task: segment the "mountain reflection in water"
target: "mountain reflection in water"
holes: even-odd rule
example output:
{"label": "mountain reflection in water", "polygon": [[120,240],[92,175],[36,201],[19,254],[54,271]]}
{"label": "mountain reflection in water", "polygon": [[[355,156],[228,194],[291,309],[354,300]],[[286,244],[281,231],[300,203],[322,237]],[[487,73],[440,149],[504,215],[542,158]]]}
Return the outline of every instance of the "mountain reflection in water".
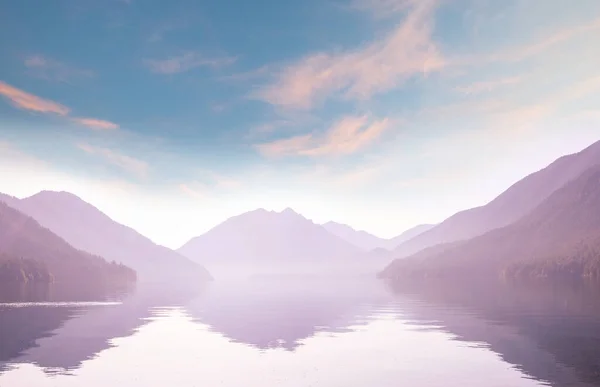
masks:
{"label": "mountain reflection in water", "polygon": [[328,386],[482,386],[600,386],[600,310],[596,287],[488,285],[485,289],[443,284],[396,287],[392,290],[376,280],[262,278],[232,282],[217,281],[204,288],[175,289],[171,286],[141,286],[123,295],[118,303],[80,304],[33,304],[17,308],[12,304],[0,305],[0,386],[102,386],[120,383],[129,386],[197,385]]}

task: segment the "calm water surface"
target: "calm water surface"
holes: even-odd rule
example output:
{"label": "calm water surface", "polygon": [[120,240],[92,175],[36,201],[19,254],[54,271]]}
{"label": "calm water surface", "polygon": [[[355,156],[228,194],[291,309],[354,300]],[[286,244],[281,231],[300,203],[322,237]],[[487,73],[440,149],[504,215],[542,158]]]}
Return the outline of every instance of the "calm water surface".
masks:
{"label": "calm water surface", "polygon": [[505,286],[491,287],[485,291],[453,287],[427,287],[389,290],[379,282],[368,280],[323,280],[305,281],[264,279],[214,283],[203,289],[173,291],[158,287],[140,287],[119,301],[115,298],[75,303],[53,298],[44,301],[42,296],[21,300],[5,300],[0,306],[0,387],[87,386],[333,386],[338,387],[361,386],[600,386],[600,309],[596,290],[585,288],[516,288]]}

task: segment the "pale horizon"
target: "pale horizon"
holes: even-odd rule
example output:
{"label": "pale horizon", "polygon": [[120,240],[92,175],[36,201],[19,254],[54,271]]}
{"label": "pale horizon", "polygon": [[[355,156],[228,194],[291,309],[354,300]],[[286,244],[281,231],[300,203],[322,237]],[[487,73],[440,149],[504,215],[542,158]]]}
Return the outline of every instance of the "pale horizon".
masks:
{"label": "pale horizon", "polygon": [[[562,156],[579,152],[594,142],[585,143],[581,143],[568,148],[563,143],[559,145],[569,150],[558,153],[550,154],[549,149],[545,149],[548,155],[537,154],[536,162],[528,172],[516,168],[512,171],[508,171],[505,181],[496,179],[501,175],[489,176],[491,181],[487,181],[485,176],[480,177],[479,183],[491,185],[496,191],[489,190],[487,197],[471,202],[458,200],[444,212],[436,216],[432,214],[429,218],[419,217],[412,221],[404,219],[378,219],[375,215],[366,220],[351,216],[344,216],[344,207],[338,212],[334,211],[324,202],[308,202],[298,199],[295,206],[291,202],[283,203],[255,196],[250,203],[254,205],[233,200],[222,208],[206,210],[198,201],[189,201],[183,206],[169,205],[169,198],[158,198],[165,207],[161,207],[161,221],[149,221],[138,215],[157,205],[156,198],[136,191],[134,185],[120,184],[102,184],[90,179],[77,179],[61,172],[56,172],[39,176],[31,184],[17,185],[10,178],[0,182],[0,192],[21,199],[34,195],[42,191],[69,192],[94,206],[114,220],[139,232],[156,243],[172,249],[177,249],[193,238],[203,234],[232,217],[262,208],[268,211],[282,212],[287,207],[317,224],[323,224],[330,221],[347,225],[358,231],[364,231],[381,239],[391,239],[414,227],[424,224],[437,224],[458,212],[487,204],[513,184],[530,174],[538,171]],[[190,214],[207,214],[211,215],[210,222],[206,219],[196,223],[190,219]],[[174,232],[172,225],[176,225],[185,220],[198,227],[186,226],[184,233],[177,228]],[[122,207],[115,198],[127,195],[127,208]],[[0,170],[5,177],[10,171],[0,166]],[[145,204],[134,204],[138,199],[143,199]],[[339,214],[337,218],[328,217]],[[398,209],[403,209],[401,204]]]}

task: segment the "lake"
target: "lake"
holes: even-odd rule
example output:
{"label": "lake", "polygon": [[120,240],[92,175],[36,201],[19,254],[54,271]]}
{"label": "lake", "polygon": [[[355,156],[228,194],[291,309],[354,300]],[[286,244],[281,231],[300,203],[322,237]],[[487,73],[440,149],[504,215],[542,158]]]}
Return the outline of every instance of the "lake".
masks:
{"label": "lake", "polygon": [[371,387],[422,386],[600,386],[600,292],[592,286],[541,285],[529,286],[498,285],[482,287],[434,284],[390,288],[372,279],[317,279],[263,278],[243,281],[219,281],[200,288],[173,289],[169,287],[139,285],[137,289],[122,294],[76,302],[60,292],[22,293],[0,304],[0,387],[87,386],[291,386]]}

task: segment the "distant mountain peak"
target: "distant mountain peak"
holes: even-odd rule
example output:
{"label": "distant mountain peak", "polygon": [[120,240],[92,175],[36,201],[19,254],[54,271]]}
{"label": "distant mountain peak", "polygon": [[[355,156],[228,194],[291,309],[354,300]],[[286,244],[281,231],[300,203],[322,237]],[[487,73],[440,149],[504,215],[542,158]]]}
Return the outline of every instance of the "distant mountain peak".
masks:
{"label": "distant mountain peak", "polygon": [[72,193],[65,191],[43,190],[22,200],[31,200],[38,201],[36,200],[49,201],[60,201],[60,203],[64,205],[69,204],[73,205],[76,204],[82,205],[83,204],[92,207],[96,209],[93,205],[87,202],[78,196]]}
{"label": "distant mountain peak", "polygon": [[193,238],[177,251],[198,262],[211,265],[233,265],[238,268],[247,265],[256,269],[260,267],[291,267],[295,265],[321,265],[336,262],[349,257],[354,257],[361,252],[354,246],[341,238],[331,234],[327,230],[288,207],[281,211],[267,211],[259,209],[229,218],[202,235]]}
{"label": "distant mountain peak", "polygon": [[299,215],[298,213],[291,208],[289,207],[286,208],[280,212],[281,214],[286,215]]}
{"label": "distant mountain peak", "polygon": [[66,191],[65,191],[43,190],[31,196],[32,197],[54,196],[58,196],[76,198],[80,200],[83,200],[74,194]]}

